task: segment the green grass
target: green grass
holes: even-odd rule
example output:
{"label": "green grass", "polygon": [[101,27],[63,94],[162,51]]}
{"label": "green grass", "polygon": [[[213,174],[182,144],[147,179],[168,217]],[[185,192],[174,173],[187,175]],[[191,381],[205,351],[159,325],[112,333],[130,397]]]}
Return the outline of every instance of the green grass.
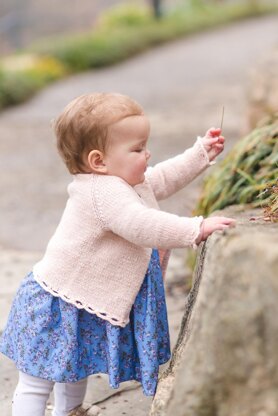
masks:
{"label": "green grass", "polygon": [[230,205],[247,204],[253,207],[261,207],[274,217],[277,213],[278,144],[278,118],[274,118],[271,122],[255,129],[248,135],[239,141],[225,158],[213,171],[205,180],[202,194],[195,212],[196,214],[206,216],[215,211],[223,209]]}
{"label": "green grass", "polygon": [[[9,66],[9,60],[3,58],[0,62],[0,109],[19,103],[27,99],[44,86],[53,81],[69,74],[91,69],[103,67],[114,64],[157,45],[197,32],[229,23],[244,18],[260,15],[278,10],[278,6],[272,7],[265,4],[258,7],[251,7],[249,1],[229,5],[225,4],[216,6],[208,3],[205,7],[200,0],[198,6],[188,6],[189,2],[184,2],[185,6],[168,13],[158,20],[153,19],[150,9],[129,5],[116,7],[107,12],[99,19],[99,23],[93,31],[76,35],[50,38],[40,42],[15,57],[20,60],[30,56],[34,58],[34,63],[17,67]],[[41,65],[41,60],[48,60],[52,63],[48,65]]]}

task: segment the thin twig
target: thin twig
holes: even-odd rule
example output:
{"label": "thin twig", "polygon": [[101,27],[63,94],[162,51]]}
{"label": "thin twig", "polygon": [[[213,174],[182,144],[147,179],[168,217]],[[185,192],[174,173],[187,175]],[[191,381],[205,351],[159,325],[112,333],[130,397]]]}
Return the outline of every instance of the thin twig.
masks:
{"label": "thin twig", "polygon": [[220,127],[221,131],[222,131],[224,116],[224,105],[222,108],[222,115]]}

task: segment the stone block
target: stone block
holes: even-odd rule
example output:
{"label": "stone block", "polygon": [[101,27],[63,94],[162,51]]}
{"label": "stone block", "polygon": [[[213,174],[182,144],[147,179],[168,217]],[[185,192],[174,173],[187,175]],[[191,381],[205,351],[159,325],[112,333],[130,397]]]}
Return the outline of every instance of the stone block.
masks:
{"label": "stone block", "polygon": [[278,224],[266,223],[261,219],[261,211],[254,210],[240,213],[229,209],[221,214],[237,217],[238,221],[236,228],[214,233],[200,249],[193,287],[189,295],[179,336],[169,368],[161,376],[150,414],[158,416],[255,416],[277,416],[278,402],[277,388],[278,384],[278,301]]}

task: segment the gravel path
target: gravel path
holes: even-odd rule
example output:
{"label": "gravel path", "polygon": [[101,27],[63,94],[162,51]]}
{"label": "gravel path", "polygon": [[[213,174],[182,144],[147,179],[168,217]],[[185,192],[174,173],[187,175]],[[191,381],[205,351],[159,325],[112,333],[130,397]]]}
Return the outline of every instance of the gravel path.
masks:
{"label": "gravel path", "polygon": [[[224,133],[227,138],[226,152],[238,138],[245,127],[246,101],[246,90],[249,72],[260,56],[278,42],[278,15],[242,22],[165,45],[114,67],[75,76],[52,85],[26,104],[2,113],[0,117],[0,162],[3,170],[0,179],[0,212],[2,220],[0,234],[1,258],[0,273],[5,292],[0,296],[1,315],[5,318],[11,299],[23,272],[28,270],[44,248],[58,222],[66,200],[66,187],[70,178],[56,153],[50,122],[74,96],[93,90],[116,91],[131,95],[143,105],[151,120],[152,126],[150,149],[152,153],[151,163],[155,163],[184,150],[194,142],[196,136],[204,133],[207,128],[220,123],[222,106],[225,105]],[[179,276],[184,275],[183,260],[184,250],[176,250],[172,260],[172,271],[169,275],[167,286],[170,327],[173,347],[176,338],[184,304],[184,291],[178,288]],[[146,415],[151,400],[143,397],[139,388],[120,394],[114,404],[115,398],[106,400],[101,415]],[[172,212],[189,216],[199,193],[201,177],[186,189],[162,204],[162,208]],[[0,415],[9,416],[8,405],[13,387],[16,381],[14,369],[9,361],[1,357],[1,379],[4,389],[0,401],[4,408]],[[97,396],[102,388],[93,383],[93,389]],[[106,386],[104,397],[108,394]]]}

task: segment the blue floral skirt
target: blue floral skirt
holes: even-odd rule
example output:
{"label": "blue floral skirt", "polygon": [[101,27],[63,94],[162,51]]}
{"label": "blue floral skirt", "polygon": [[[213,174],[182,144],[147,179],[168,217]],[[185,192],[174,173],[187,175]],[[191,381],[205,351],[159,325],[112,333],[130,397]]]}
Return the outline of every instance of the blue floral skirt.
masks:
{"label": "blue floral skirt", "polygon": [[141,382],[144,395],[151,396],[155,394],[158,378],[159,366],[169,360],[171,355],[167,314],[164,287],[160,266],[158,251],[153,249],[148,269],[141,287],[130,313],[130,322],[124,327],[116,326],[103,319],[78,308],[47,292],[35,281],[32,272],[27,275],[23,281],[14,300],[6,327],[0,342],[0,351],[14,361],[18,369],[30,375],[61,383],[74,382],[93,374],[100,373],[108,374],[110,387],[117,388],[122,381],[135,380]]}

